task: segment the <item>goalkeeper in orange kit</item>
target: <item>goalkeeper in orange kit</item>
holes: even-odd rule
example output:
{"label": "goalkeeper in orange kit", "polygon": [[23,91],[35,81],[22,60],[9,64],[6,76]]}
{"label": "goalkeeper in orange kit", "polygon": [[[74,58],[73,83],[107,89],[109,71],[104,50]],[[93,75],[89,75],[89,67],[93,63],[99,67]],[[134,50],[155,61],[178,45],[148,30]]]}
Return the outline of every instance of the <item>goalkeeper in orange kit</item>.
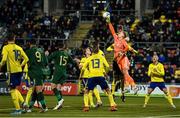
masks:
{"label": "goalkeeper in orange kit", "polygon": [[132,48],[132,47],[127,44],[126,39],[125,41],[126,36],[125,32],[124,32],[121,27],[120,29],[119,27],[117,35],[116,33],[113,26],[112,25],[110,21],[110,17],[106,17],[106,20],[108,24],[109,28],[114,39],[114,59],[117,63],[119,68],[121,71],[123,75],[123,77],[125,81],[125,85],[127,86],[131,85],[134,89],[135,93],[136,94],[138,90],[136,87],[136,85],[134,81],[131,76],[130,76],[128,71],[130,66],[130,63],[128,58],[126,54],[127,54],[128,51],[130,51],[134,53],[138,53],[137,51]]}

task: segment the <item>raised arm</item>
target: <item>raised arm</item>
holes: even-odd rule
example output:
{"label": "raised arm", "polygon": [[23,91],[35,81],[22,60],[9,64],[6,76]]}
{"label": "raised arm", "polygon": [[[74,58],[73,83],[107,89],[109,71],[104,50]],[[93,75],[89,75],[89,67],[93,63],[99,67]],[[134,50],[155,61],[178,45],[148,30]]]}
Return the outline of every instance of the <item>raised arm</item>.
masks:
{"label": "raised arm", "polygon": [[117,36],[114,29],[113,24],[112,26],[111,22],[108,22],[109,29],[114,39],[114,41],[117,37]]}
{"label": "raised arm", "polygon": [[138,54],[138,51],[133,48],[128,44],[128,47],[130,51],[136,54]]}

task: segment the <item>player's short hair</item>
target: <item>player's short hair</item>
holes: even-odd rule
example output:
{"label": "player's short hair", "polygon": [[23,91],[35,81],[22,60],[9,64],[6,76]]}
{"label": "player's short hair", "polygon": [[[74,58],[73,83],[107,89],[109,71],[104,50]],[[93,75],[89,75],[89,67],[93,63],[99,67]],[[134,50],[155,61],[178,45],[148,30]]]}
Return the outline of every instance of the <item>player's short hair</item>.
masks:
{"label": "player's short hair", "polygon": [[7,37],[7,41],[13,41],[16,35],[12,32],[8,33],[6,39]]}
{"label": "player's short hair", "polygon": [[159,60],[158,54],[157,53],[152,55],[154,56],[152,57],[157,57],[157,60]]}
{"label": "player's short hair", "polygon": [[58,42],[57,44],[56,42],[56,46],[59,48],[64,49],[65,48],[65,44],[62,42]]}
{"label": "player's short hair", "polygon": [[123,39],[124,38],[128,37],[127,36],[126,32],[122,31],[121,31],[117,33],[118,36],[119,33],[123,33],[124,35]]}
{"label": "player's short hair", "polygon": [[118,27],[118,32],[121,31],[123,31],[123,26],[122,25],[118,25],[117,29]]}
{"label": "player's short hair", "polygon": [[98,53],[99,51],[99,40],[95,40],[92,44],[92,52],[94,53]]}

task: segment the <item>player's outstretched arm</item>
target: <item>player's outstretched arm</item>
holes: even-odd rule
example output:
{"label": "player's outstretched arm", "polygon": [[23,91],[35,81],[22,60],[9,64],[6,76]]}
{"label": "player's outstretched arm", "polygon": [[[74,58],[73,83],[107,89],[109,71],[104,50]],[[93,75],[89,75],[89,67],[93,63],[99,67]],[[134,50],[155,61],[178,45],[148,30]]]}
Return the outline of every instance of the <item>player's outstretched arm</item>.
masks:
{"label": "player's outstretched arm", "polygon": [[128,47],[130,51],[136,54],[138,54],[138,51],[133,48],[128,44]]}
{"label": "player's outstretched arm", "polygon": [[109,46],[106,50],[109,52],[113,51],[114,49],[114,44],[113,44]]}
{"label": "player's outstretched arm", "polygon": [[108,25],[110,31],[115,41],[116,39],[117,41],[117,36],[113,26],[110,20],[110,13],[109,12],[106,12],[102,13],[102,14],[106,21]]}
{"label": "player's outstretched arm", "polygon": [[111,22],[108,23],[109,29],[115,40],[116,37],[116,34],[113,26]]}

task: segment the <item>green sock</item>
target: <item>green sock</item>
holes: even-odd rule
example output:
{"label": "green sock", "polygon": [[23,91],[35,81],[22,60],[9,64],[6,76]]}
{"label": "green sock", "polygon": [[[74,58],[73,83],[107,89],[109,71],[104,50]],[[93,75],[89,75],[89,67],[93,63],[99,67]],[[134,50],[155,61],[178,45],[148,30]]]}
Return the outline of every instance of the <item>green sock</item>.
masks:
{"label": "green sock", "polygon": [[37,94],[35,90],[32,94],[31,100],[29,106],[30,110],[32,108],[34,104],[37,99]]}
{"label": "green sock", "polygon": [[46,104],[44,98],[44,96],[42,92],[39,92],[37,95],[37,99],[41,104],[43,109],[47,108],[46,107]]}
{"label": "green sock", "polygon": [[58,101],[60,101],[62,98],[61,92],[56,89],[58,88],[54,88],[53,91]]}

